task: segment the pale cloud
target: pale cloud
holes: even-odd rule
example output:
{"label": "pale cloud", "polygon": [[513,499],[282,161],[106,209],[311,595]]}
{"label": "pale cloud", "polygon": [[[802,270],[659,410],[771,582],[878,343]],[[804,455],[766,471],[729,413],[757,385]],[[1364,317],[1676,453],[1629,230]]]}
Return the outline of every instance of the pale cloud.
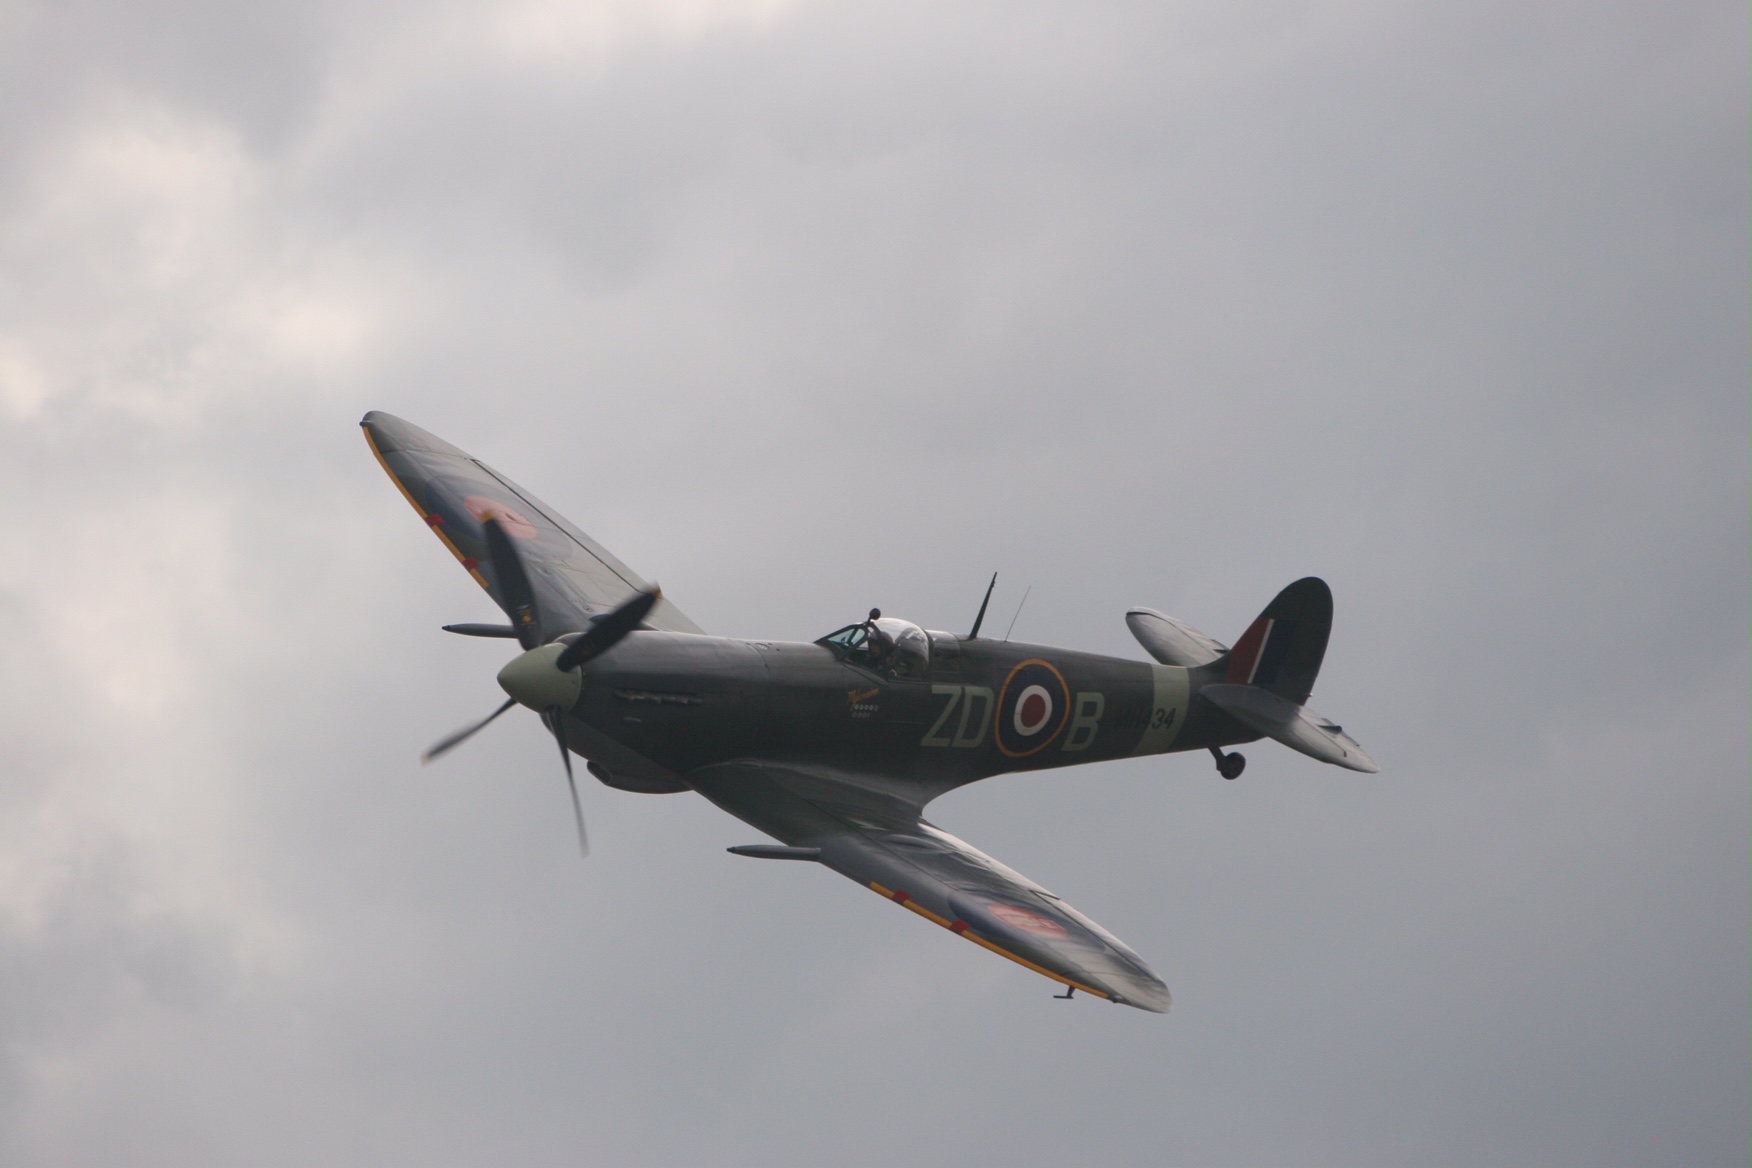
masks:
{"label": "pale cloud", "polygon": [[604,65],[629,46],[651,38],[687,42],[719,30],[742,28],[756,30],[782,19],[803,5],[797,0],[526,0],[467,12],[472,19],[483,21],[484,42],[499,49],[510,61],[568,67]]}
{"label": "pale cloud", "polygon": [[48,378],[19,337],[0,338],[0,404],[14,420],[26,419],[36,414],[51,394]]}
{"label": "pale cloud", "polygon": [[62,394],[100,409],[121,409],[139,418],[190,421],[212,402],[259,394],[272,385],[286,392],[322,391],[368,367],[376,340],[405,330],[408,307],[420,304],[417,280],[387,257],[362,255],[357,245],[321,236],[285,212],[271,188],[281,180],[273,160],[261,157],[216,119],[114,94],[32,157],[28,180],[0,216],[0,248],[7,274],[0,291],[8,305],[0,338],[0,382],[8,408],[18,417],[32,416]]}

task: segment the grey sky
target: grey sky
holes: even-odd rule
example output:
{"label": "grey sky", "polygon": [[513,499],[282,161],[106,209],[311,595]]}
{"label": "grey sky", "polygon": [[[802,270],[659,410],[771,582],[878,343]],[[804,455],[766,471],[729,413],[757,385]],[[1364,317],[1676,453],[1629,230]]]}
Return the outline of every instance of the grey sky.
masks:
{"label": "grey sky", "polygon": [[[0,1161],[10,1165],[964,1164],[1459,1165],[1744,1164],[1747,1155],[1748,777],[1747,11],[1734,3],[859,5],[772,1],[530,2],[428,6],[0,3],[0,522],[10,555],[0,572]],[[755,835],[697,798],[586,790],[596,855],[579,865],[553,746],[519,713],[427,770],[420,749],[495,704],[503,648],[437,632],[491,611],[374,465],[354,423],[367,408],[395,411],[509,472],[649,577],[713,633],[811,639],[877,606],[935,627],[965,627],[994,568],[994,614],[1021,638],[1140,657],[1121,615],[1146,603],[1230,640],[1283,583],[1316,572],[1335,588],[1337,627],[1313,705],[1344,723],[1384,766],[1357,777],[1262,743],[1236,784],[1187,756],[987,781],[934,804],[932,819],[1061,893],[1139,950],[1176,993],[1167,1018],[1077,1001],[824,872],[725,856]]]}

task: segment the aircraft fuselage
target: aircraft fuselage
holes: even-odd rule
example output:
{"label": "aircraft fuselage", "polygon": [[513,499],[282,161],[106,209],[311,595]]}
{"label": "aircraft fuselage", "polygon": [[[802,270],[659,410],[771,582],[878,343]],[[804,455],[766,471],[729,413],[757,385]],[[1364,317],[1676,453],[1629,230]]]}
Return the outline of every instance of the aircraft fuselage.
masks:
{"label": "aircraft fuselage", "polygon": [[566,707],[568,739],[605,783],[638,791],[684,791],[680,776],[701,767],[742,757],[872,772],[937,793],[995,774],[1252,741],[1258,736],[1194,697],[1201,683],[1222,680],[1217,670],[1182,668],[1043,646],[933,634],[930,667],[914,677],[869,667],[822,643],[754,641],[643,630],[583,668],[575,702]]}

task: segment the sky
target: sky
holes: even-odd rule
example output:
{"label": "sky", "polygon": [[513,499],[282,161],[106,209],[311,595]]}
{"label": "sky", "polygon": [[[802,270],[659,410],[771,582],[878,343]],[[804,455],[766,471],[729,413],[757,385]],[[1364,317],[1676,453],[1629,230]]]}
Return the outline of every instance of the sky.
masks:
{"label": "sky", "polygon": [[[0,536],[0,1163],[42,1165],[1523,1165],[1743,1165],[1748,1149],[1748,11],[1728,1],[956,3],[704,0],[387,3],[0,0]],[[1025,640],[1143,659],[1122,614],[1146,604],[1231,641],[1285,582],[1318,573],[1336,593],[1334,637],[1313,699],[1382,764],[1357,776],[1261,742],[1231,784],[1200,754],[988,779],[933,803],[932,820],[1053,889],[1136,948],[1176,995],[1166,1017],[1076,999],[820,870],[725,855],[758,835],[696,797],[585,789],[594,854],[580,863],[552,742],[519,710],[429,768],[420,750],[495,705],[505,646],[438,631],[496,613],[375,466],[355,424],[368,408],[402,415],[507,472],[618,554],[712,634],[811,640],[877,607],[934,628],[964,629],[995,569],[993,616]]]}

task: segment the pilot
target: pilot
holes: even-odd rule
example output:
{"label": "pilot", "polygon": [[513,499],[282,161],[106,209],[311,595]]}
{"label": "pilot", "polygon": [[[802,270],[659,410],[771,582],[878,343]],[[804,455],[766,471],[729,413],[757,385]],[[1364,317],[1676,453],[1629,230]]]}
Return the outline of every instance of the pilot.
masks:
{"label": "pilot", "polygon": [[871,666],[879,671],[889,668],[892,662],[894,646],[892,640],[874,623],[880,618],[880,609],[873,608],[866,623],[868,631],[864,646],[869,654]]}
{"label": "pilot", "polygon": [[866,643],[872,666],[879,671],[890,669],[894,654],[894,645],[890,638],[881,630],[872,625]]}

